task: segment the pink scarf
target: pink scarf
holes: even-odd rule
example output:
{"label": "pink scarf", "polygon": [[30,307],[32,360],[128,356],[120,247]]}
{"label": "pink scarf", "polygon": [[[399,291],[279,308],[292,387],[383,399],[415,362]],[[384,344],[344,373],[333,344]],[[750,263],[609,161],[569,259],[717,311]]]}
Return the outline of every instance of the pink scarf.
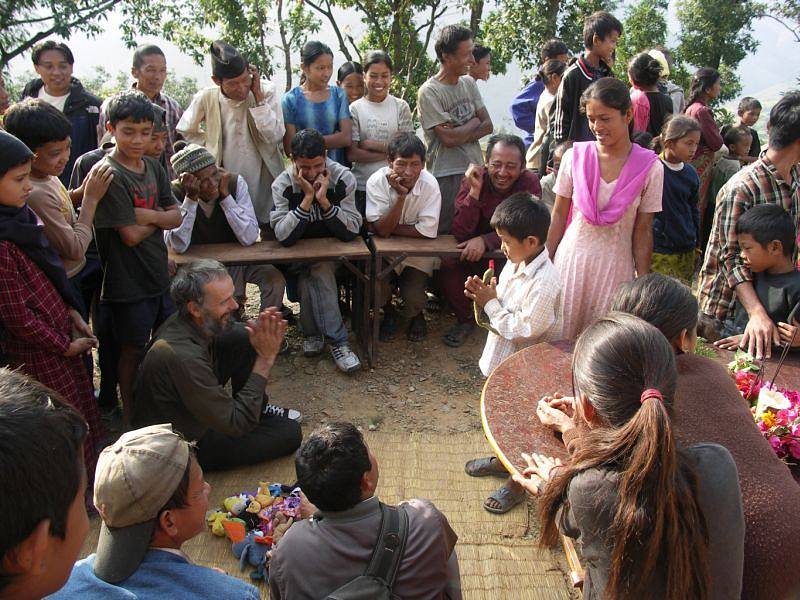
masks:
{"label": "pink scarf", "polygon": [[648,98],[646,92],[636,87],[632,87],[630,91],[633,113],[633,118],[634,130],[639,131],[648,131],[650,113],[650,103]]}
{"label": "pink scarf", "polygon": [[656,153],[632,143],[631,151],[617,179],[609,201],[602,211],[598,210],[597,203],[600,181],[600,169],[595,141],[573,143],[572,153],[573,204],[590,224],[598,226],[611,225],[619,221],[627,209],[640,194],[650,169],[658,159]]}

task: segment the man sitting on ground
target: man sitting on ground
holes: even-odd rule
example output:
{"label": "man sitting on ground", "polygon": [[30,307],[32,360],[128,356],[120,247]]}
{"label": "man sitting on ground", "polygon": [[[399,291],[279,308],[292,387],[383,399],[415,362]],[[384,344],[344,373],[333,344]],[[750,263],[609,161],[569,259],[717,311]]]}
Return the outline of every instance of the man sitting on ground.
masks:
{"label": "man sitting on ground", "polygon": [[[165,233],[165,241],[176,253],[184,253],[194,244],[238,243],[244,246],[250,246],[258,240],[259,228],[246,181],[242,176],[217,167],[215,159],[208,150],[201,146],[179,142],[172,160],[173,169],[179,179],[173,182],[173,193],[180,202],[183,221],[179,227]],[[246,298],[246,283],[257,284],[260,292],[260,311],[272,306],[281,307],[285,288],[284,276],[273,265],[260,264],[227,267],[236,288],[235,299],[243,308]]]}
{"label": "man sitting on ground", "polygon": [[[369,229],[381,237],[397,236],[416,238],[436,238],[442,197],[437,181],[425,168],[425,146],[415,134],[402,132],[396,134],[388,143],[388,165],[380,169],[369,178],[366,187],[366,219],[369,223]],[[400,293],[403,300],[403,312],[401,316],[409,323],[407,334],[409,340],[418,342],[426,337],[426,325],[423,310],[427,299],[425,289],[427,278],[432,275],[437,262],[436,258],[416,257],[405,260],[394,269],[398,275]],[[380,328],[380,341],[389,341],[395,338],[397,316],[392,304],[391,291],[393,287],[390,277],[380,282],[378,305],[384,306],[384,316]]]}
{"label": "man sitting on ground", "polygon": [[[233,298],[234,284],[224,266],[214,260],[200,260],[181,267],[172,283],[171,292],[178,311],[161,326],[142,363],[135,389],[134,426],[138,427],[167,421],[188,439],[197,441],[197,455],[200,465],[207,470],[232,468],[284,456],[296,450],[302,439],[299,412],[273,406],[267,403],[265,393],[267,378],[282,343],[287,325],[277,308],[268,308],[245,326],[233,320],[239,304]],[[229,380],[232,392],[225,389]]]}
{"label": "man sitting on ground", "polygon": [[[349,423],[332,423],[313,432],[295,458],[298,483],[311,503],[318,509],[311,519],[297,522],[287,532],[275,550],[270,563],[270,595],[272,599],[310,600],[325,597],[365,572],[378,539],[382,523],[382,505],[375,493],[378,483],[378,463],[357,428]],[[411,500],[396,507],[407,515],[407,537],[391,593],[398,598],[425,598],[435,600],[458,600],[462,597],[457,557],[454,549],[457,537],[445,517],[427,500]],[[298,568],[313,561],[314,569]]]}
{"label": "man sitting on ground", "polygon": [[[342,241],[351,241],[358,235],[363,220],[355,204],[356,180],[350,170],[327,157],[324,137],[316,129],[306,129],[296,133],[291,143],[291,163],[285,171],[278,176],[272,186],[274,204],[270,217],[270,223],[277,240],[284,246],[290,246],[303,238],[334,237]],[[342,318],[335,274],[338,263],[332,260],[299,265],[293,272],[297,274],[300,297],[300,320],[304,338],[303,351],[305,356],[316,356],[323,351],[327,338],[336,367],[346,373],[357,371],[361,365],[359,358],[351,349],[348,342],[348,333]]]}
{"label": "man sitting on ground", "polygon": [[457,322],[444,336],[443,341],[447,346],[460,347],[475,328],[471,302],[464,295],[464,281],[472,275],[482,275],[488,267],[488,261],[483,258],[486,253],[500,248],[500,240],[490,222],[495,209],[504,200],[517,192],[525,192],[540,198],[541,189],[537,175],[525,167],[525,145],[517,135],[497,134],[490,137],[486,152],[486,168],[470,164],[455,200],[455,213],[451,231],[459,243],[462,252],[459,260],[443,259],[440,275],[443,294],[455,313]]}
{"label": "man sitting on ground", "polygon": [[238,598],[256,600],[260,597],[257,588],[212,569],[193,564],[181,550],[183,544],[206,530],[205,514],[209,506],[210,485],[205,481],[192,447],[165,423],[125,433],[114,445],[105,449],[99,458],[94,489],[94,500],[103,520],[96,553],[76,563],[66,586],[53,599],[111,600],[137,598]]}
{"label": "man sitting on ground", "polygon": [[60,400],[54,392],[36,381],[8,368],[0,368],[0,480],[3,486],[0,495],[0,598],[17,599],[39,599],[58,590],[67,580],[89,529],[85,500],[87,477],[82,450],[87,430],[86,422],[72,407]]}

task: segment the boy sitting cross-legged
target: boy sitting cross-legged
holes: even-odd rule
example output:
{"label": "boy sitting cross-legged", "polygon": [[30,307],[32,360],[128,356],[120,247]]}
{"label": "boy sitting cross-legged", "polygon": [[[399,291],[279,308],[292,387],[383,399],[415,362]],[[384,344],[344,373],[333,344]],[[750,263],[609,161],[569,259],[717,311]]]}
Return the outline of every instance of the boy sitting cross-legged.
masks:
{"label": "boy sitting cross-legged", "polygon": [[[480,277],[472,276],[465,282],[465,295],[481,307],[488,317],[494,331],[490,331],[479,365],[483,374],[488,377],[495,368],[510,355],[524,347],[537,343],[558,340],[561,334],[562,322],[561,290],[560,279],[544,245],[550,223],[550,216],[544,204],[527,193],[516,193],[502,202],[493,214],[491,222],[501,241],[501,247],[508,260],[499,277],[486,284]],[[505,513],[525,499],[524,489],[509,478],[505,484],[485,501],[484,508],[492,513]],[[470,460],[464,468],[470,476],[506,475],[505,469],[495,457]]]}
{"label": "boy sitting cross-legged", "polygon": [[[420,139],[412,133],[397,133],[388,144],[388,165],[380,169],[369,178],[366,185],[366,219],[369,224],[369,229],[381,237],[398,236],[416,238],[436,238],[441,205],[441,196],[437,180],[425,168],[425,147]],[[395,270],[399,277],[400,294],[403,300],[403,317],[410,322],[407,334],[410,341],[422,341],[426,335],[426,326],[423,311],[426,301],[425,285],[436,264],[436,258],[417,257],[404,260]],[[393,340],[396,330],[396,313],[392,306],[390,284],[388,279],[381,282],[379,305],[384,305],[384,318],[380,327],[380,341]]]}
{"label": "boy sitting cross-legged", "polygon": [[[782,346],[793,341],[793,347],[800,347],[800,336],[793,338],[800,317],[795,310],[800,303],[800,275],[792,259],[796,243],[796,231],[789,214],[780,206],[773,204],[763,204],[754,207],[744,213],[736,225],[737,240],[743,261],[752,274],[755,291],[759,300],[778,329]],[[737,302],[733,321],[725,322],[729,330],[734,330],[736,334],[718,341],[715,345],[732,351],[738,348],[748,321],[748,312]]]}
{"label": "boy sitting cross-legged", "polygon": [[116,146],[102,161],[113,169],[113,180],[95,215],[95,236],[104,274],[100,301],[109,306],[114,337],[119,345],[118,377],[123,406],[123,422],[129,423],[135,373],[152,332],[175,310],[168,293],[169,283],[167,250],[162,231],[174,229],[181,224],[182,216],[173,197],[167,172],[157,161],[146,155],[150,147],[155,117],[152,103],[142,92],[124,91],[112,97],[107,106],[107,129],[114,137]]}

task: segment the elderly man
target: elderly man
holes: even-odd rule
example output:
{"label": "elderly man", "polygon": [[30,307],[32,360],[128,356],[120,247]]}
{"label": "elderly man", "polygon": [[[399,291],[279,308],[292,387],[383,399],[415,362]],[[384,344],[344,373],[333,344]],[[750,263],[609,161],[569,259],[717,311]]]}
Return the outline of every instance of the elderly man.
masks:
{"label": "elderly man", "polygon": [[[461,600],[459,568],[455,548],[457,537],[443,514],[428,500],[411,500],[395,506],[383,505],[375,494],[378,483],[378,464],[358,429],[350,423],[331,423],[313,432],[295,459],[298,484],[317,511],[310,520],[299,521],[289,529],[275,550],[270,563],[270,597],[274,600],[307,600],[325,598],[365,572],[376,546],[386,544],[393,550],[399,545],[401,553],[384,551],[380,567],[369,572],[386,580],[394,598],[425,598],[433,600]],[[315,564],[313,569],[297,568],[311,561]],[[362,597],[373,597],[366,592]]]}
{"label": "elderly man", "polygon": [[233,47],[223,41],[214,41],[211,48],[212,79],[215,85],[198,91],[177,126],[177,131],[189,141],[206,147],[216,159],[217,165],[239,174],[245,179],[263,236],[269,233],[270,212],[273,204],[271,184],[285,168],[279,149],[285,130],[279,94],[273,83],[261,80],[259,72]]}
{"label": "elderly man", "polygon": [[456,197],[452,233],[459,242],[458,246],[462,251],[459,260],[447,259],[442,262],[440,277],[443,294],[455,313],[458,322],[444,335],[443,342],[452,347],[461,346],[475,327],[470,302],[464,295],[464,282],[470,275],[481,275],[488,267],[488,261],[483,259],[486,252],[497,250],[500,246],[499,238],[489,223],[496,207],[505,199],[518,192],[526,192],[536,197],[542,196],[538,176],[525,168],[525,145],[520,137],[507,134],[497,134],[490,137],[486,152],[486,167],[470,165]]}
{"label": "elderly man", "polygon": [[[197,441],[197,455],[200,465],[206,470],[230,468],[284,456],[294,451],[301,443],[300,412],[267,404],[265,392],[267,378],[284,338],[286,323],[276,308],[269,308],[245,326],[234,322],[233,316],[239,307],[234,298],[234,284],[224,266],[214,260],[200,260],[181,268],[172,282],[171,292],[178,311],[160,327],[142,363],[136,384],[133,422],[135,427],[168,422],[188,439]],[[231,392],[225,388],[230,381]]]}
{"label": "elderly man", "polygon": [[[183,114],[183,110],[178,102],[166,94],[162,90],[168,75],[166,58],[163,52],[157,45],[146,44],[138,47],[134,52],[132,60],[131,76],[135,80],[132,87],[144,93],[153,103],[164,111],[164,125],[166,133],[166,143],[164,149],[167,170],[170,178],[174,178],[175,174],[172,170],[170,159],[173,153],[173,145],[178,140],[176,127]],[[101,145],[106,134],[106,103],[104,102],[101,111],[98,129],[98,141]]]}
{"label": "elderly man", "polygon": [[[165,232],[165,240],[174,252],[183,253],[195,244],[238,243],[244,246],[250,246],[258,240],[259,228],[247,184],[242,176],[216,167],[214,156],[201,146],[179,142],[172,160],[172,166],[179,179],[173,182],[173,194],[181,203],[182,223],[178,228]],[[235,299],[242,307],[246,299],[246,282],[257,285],[260,292],[260,311],[272,306],[281,307],[286,283],[280,271],[271,265],[260,265],[232,266],[227,268],[235,284]]]}

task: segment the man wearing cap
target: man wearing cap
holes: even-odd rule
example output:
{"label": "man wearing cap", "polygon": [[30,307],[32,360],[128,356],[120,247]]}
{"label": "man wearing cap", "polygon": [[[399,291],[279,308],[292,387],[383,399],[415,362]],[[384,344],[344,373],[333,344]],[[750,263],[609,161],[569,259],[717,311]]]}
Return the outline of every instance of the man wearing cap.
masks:
{"label": "man wearing cap", "polygon": [[239,306],[234,299],[234,285],[224,266],[215,260],[198,260],[182,266],[172,281],[171,294],[178,311],[159,328],[141,364],[134,390],[133,426],[139,427],[167,421],[187,439],[197,441],[198,462],[206,470],[234,468],[288,455],[296,450],[302,440],[300,412],[268,404],[265,394],[267,379],[284,337],[287,324],[277,309],[269,308],[243,326],[232,319]]}
{"label": "man wearing cap", "polygon": [[[184,253],[194,244],[235,243],[248,247],[258,240],[259,228],[246,181],[243,177],[217,167],[213,156],[202,146],[180,142],[176,146],[177,153],[172,157],[172,165],[178,178],[173,184],[173,195],[182,201],[181,210],[184,219],[178,228],[165,232],[165,241],[176,253]],[[273,265],[227,266],[236,289],[235,297],[240,306],[244,306],[246,282],[258,285],[260,293],[260,310],[270,307],[281,307],[285,288],[285,279]]]}
{"label": "man wearing cap", "polygon": [[198,92],[177,125],[177,130],[187,141],[205,146],[216,159],[216,164],[232,172],[239,173],[247,183],[257,219],[264,232],[269,231],[269,214],[272,207],[271,184],[284,168],[279,148],[285,131],[279,96],[272,82],[261,81],[258,70],[239,54],[237,50],[223,41],[214,41],[211,46],[212,79],[215,84]]}
{"label": "man wearing cap", "polygon": [[99,458],[95,477],[94,502],[103,520],[96,553],[76,563],[66,586],[50,598],[58,599],[105,600],[147,598],[228,598],[259,599],[259,592],[255,587],[212,569],[193,564],[180,548],[184,543],[205,531],[210,489],[191,446],[166,423],[124,433],[115,444],[106,448]]}

